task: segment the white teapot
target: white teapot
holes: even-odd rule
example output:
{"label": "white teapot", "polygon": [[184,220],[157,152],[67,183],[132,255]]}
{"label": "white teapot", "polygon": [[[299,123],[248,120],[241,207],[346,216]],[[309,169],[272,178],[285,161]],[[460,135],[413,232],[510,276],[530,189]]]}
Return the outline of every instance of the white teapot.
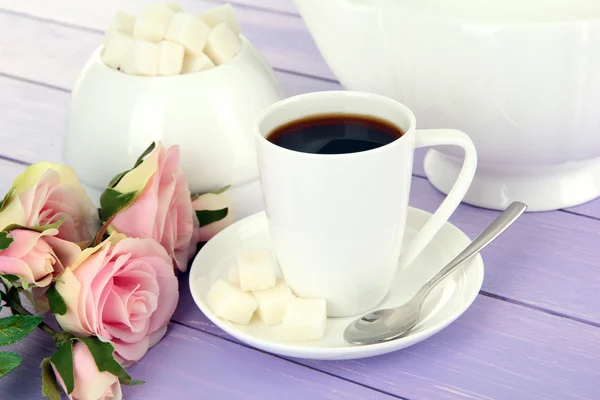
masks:
{"label": "white teapot", "polygon": [[[414,111],[423,128],[453,127],[468,133],[475,143],[479,156],[479,169],[465,202],[483,207],[503,209],[515,199],[527,203],[531,211],[549,210],[577,205],[600,196],[600,1],[594,0],[294,0],[327,64],[346,88],[383,94],[401,101]],[[462,156],[449,147],[430,150],[425,160],[426,175],[435,186],[447,194],[458,174]]]}

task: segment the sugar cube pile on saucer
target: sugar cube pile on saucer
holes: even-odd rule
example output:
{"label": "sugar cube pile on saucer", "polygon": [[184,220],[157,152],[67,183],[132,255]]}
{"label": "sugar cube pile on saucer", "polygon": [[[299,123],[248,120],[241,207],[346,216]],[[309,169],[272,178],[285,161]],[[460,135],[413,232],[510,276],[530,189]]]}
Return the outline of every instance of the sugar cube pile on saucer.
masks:
{"label": "sugar cube pile on saucer", "polygon": [[239,253],[236,258],[236,264],[230,267],[228,271],[228,282],[221,279],[216,280],[209,290],[207,297],[207,303],[211,310],[220,318],[242,325],[247,325],[255,314],[262,324],[269,326],[281,325],[282,340],[300,342],[320,339],[324,336],[327,318],[326,313],[326,303],[324,299],[305,299],[296,297],[290,288],[282,278],[277,278],[277,262],[270,249],[256,249]]}
{"label": "sugar cube pile on saucer", "polygon": [[151,76],[170,76],[197,72],[212,68],[229,61],[241,50],[242,44],[240,36],[241,30],[231,5],[227,4],[210,9],[198,15],[187,13],[175,2],[149,3],[135,16],[121,10],[116,12],[107,29],[101,53],[101,58],[105,65],[130,75]]}

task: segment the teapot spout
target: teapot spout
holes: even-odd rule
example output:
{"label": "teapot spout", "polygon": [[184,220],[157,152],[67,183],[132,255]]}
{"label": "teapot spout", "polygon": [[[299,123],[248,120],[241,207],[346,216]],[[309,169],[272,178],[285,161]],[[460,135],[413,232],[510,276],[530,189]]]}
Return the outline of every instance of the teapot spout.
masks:
{"label": "teapot spout", "polygon": [[294,0],[302,18],[326,63],[343,86],[347,89],[371,92],[391,96],[395,90],[388,83],[392,81],[393,72],[392,63],[387,58],[391,56],[385,51],[384,28],[384,15],[380,0]]}

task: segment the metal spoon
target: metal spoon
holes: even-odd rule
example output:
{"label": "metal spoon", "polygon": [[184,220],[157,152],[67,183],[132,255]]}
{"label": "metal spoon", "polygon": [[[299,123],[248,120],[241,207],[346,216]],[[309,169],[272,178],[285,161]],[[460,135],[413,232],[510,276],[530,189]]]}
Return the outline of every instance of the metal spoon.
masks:
{"label": "metal spoon", "polygon": [[358,319],[348,326],[344,333],[344,339],[351,344],[363,345],[384,342],[405,336],[416,324],[424,301],[433,288],[457,268],[474,256],[506,230],[527,208],[525,204],[518,202],[514,202],[481,234],[421,288],[413,298],[403,305],[392,309],[382,309],[369,313]]}

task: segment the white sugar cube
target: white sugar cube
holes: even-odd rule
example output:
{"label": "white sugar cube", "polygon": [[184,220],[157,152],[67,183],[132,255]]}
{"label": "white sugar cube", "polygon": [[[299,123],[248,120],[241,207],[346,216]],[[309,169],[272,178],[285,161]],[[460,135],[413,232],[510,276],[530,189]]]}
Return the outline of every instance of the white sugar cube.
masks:
{"label": "white sugar cube", "polygon": [[218,316],[227,320],[243,325],[247,325],[258,305],[252,294],[246,292],[220,279],[213,283],[207,295],[207,303],[211,310]]}
{"label": "white sugar cube", "polygon": [[282,330],[285,338],[291,341],[306,341],[320,339],[324,336],[327,321],[326,310],[326,301],[323,299],[308,299],[294,298],[287,303],[282,321]]}
{"label": "white sugar cube", "polygon": [[118,10],[114,15],[108,27],[104,38],[103,45],[106,47],[112,35],[119,31],[128,33],[131,35],[133,31],[136,17],[121,10]]}
{"label": "white sugar cube", "polygon": [[183,10],[179,4],[175,2],[165,2],[164,4],[168,7],[174,12],[176,13],[178,12],[182,12]]}
{"label": "white sugar cube", "polygon": [[216,26],[221,23],[226,23],[229,27],[235,34],[241,34],[241,29],[236,17],[233,9],[230,4],[226,4],[208,10],[200,14],[199,18],[205,22],[208,26],[212,28]]}
{"label": "white sugar cube", "polygon": [[110,39],[104,48],[101,54],[101,61],[110,68],[117,69],[121,67],[125,57],[128,52],[133,40],[130,34],[121,31],[117,31],[112,34]]}
{"label": "white sugar cube", "polygon": [[136,19],[133,31],[133,37],[136,39],[140,39],[152,42],[157,43],[163,40],[174,14],[173,10],[163,3],[151,3],[144,7]]}
{"label": "white sugar cube", "polygon": [[221,23],[212,29],[208,38],[204,52],[209,56],[216,65],[224,63],[236,55],[241,50],[241,40],[225,23]]}
{"label": "white sugar cube", "polygon": [[239,287],[240,282],[239,279],[239,271],[237,267],[237,265],[234,265],[229,268],[228,273],[228,281],[234,285]]}
{"label": "white sugar cube", "polygon": [[159,45],[160,51],[157,74],[160,76],[178,75],[181,71],[183,63],[184,53],[184,48],[180,45],[172,42],[162,41]]}
{"label": "white sugar cube", "polygon": [[258,303],[258,317],[267,325],[273,325],[281,323],[287,303],[295,297],[289,287],[285,282],[281,280],[272,288],[259,291],[254,291],[253,293]]}
{"label": "white sugar cube", "polygon": [[258,250],[247,251],[237,256],[237,264],[239,272],[240,286],[242,290],[250,290],[255,291],[268,289],[274,287],[276,283],[276,276],[275,274],[277,265],[274,257],[272,253],[269,249],[262,249]]}
{"label": "white sugar cube", "polygon": [[132,44],[129,47],[128,51],[123,60],[121,70],[126,73],[132,75],[155,76],[157,75],[158,67],[158,63],[160,55],[160,48],[158,44],[148,42],[141,40],[133,40]]}
{"label": "white sugar cube", "polygon": [[201,54],[205,46],[211,29],[208,26],[193,15],[188,13],[181,12],[175,14],[172,19],[166,34],[165,39],[179,44],[184,47],[186,54],[198,55]]}
{"label": "white sugar cube", "polygon": [[196,72],[210,68],[215,67],[215,65],[209,57],[203,53],[197,55],[186,54],[184,57],[181,73],[184,74]]}

